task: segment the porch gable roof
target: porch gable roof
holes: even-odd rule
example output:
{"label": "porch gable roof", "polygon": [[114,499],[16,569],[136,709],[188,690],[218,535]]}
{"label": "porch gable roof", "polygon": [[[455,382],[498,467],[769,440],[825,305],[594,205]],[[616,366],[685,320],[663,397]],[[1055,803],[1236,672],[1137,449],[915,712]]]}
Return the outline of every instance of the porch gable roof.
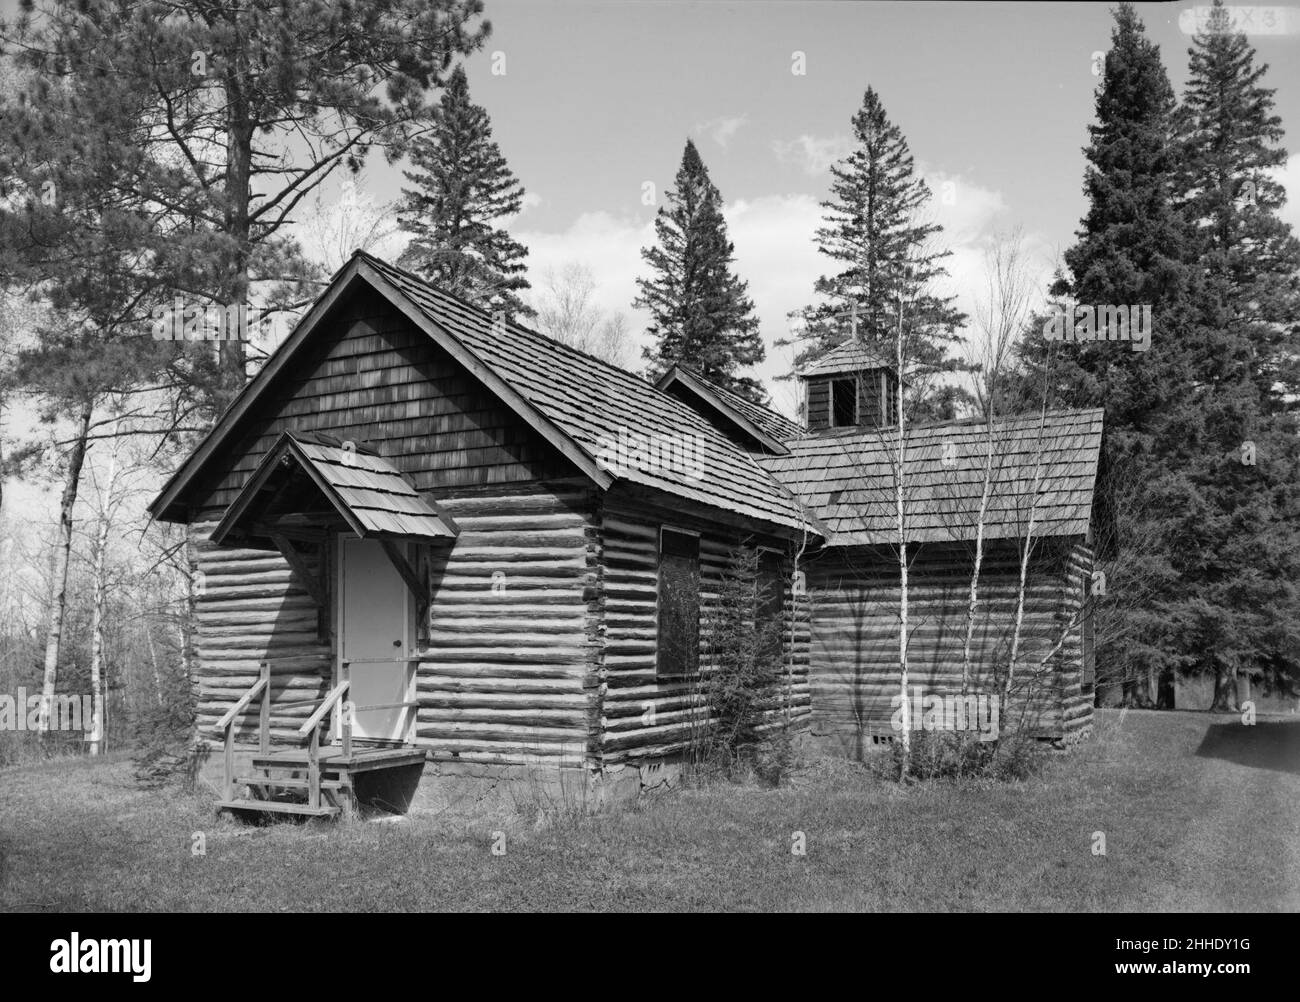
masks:
{"label": "porch gable roof", "polygon": [[403,474],[386,459],[365,451],[346,447],[344,443],[330,444],[320,436],[284,431],[226,511],[210,538],[219,546],[233,534],[243,546],[264,536],[272,542],[269,532],[252,522],[269,498],[282,487],[274,482],[277,472],[292,467],[304,472],[347,526],[360,538],[417,539],[432,540],[456,538],[460,529],[433,501],[421,496]]}

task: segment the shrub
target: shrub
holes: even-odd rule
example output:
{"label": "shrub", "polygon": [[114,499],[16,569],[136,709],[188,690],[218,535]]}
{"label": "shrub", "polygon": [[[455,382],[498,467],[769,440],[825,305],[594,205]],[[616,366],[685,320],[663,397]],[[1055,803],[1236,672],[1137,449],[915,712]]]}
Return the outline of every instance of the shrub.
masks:
{"label": "shrub", "polygon": [[789,768],[791,758],[790,743],[783,729],[764,728],[781,709],[782,621],[756,622],[756,612],[767,598],[759,581],[759,551],[742,545],[732,551],[718,588],[718,597],[708,610],[708,643],[705,652],[710,666],[702,672],[695,693],[708,717],[696,730],[691,743],[690,764],[697,773],[721,772],[730,776],[749,771],[769,782],[778,782]]}
{"label": "shrub", "polygon": [[[916,780],[951,779],[990,779],[998,781],[1022,780],[1038,774],[1046,760],[1046,752],[1037,738],[1018,732],[1005,733],[995,741],[980,741],[976,734],[966,731],[921,731],[912,733],[907,777]],[[889,754],[878,756],[872,764],[877,775],[897,781],[902,773],[902,743],[896,739],[891,743]]]}

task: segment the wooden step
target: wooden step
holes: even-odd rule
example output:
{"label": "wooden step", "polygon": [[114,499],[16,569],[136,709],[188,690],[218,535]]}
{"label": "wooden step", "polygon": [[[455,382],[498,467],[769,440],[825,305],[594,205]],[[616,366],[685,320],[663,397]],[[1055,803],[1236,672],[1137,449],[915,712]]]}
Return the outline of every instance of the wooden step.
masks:
{"label": "wooden step", "polygon": [[[425,749],[417,747],[374,748],[355,748],[351,756],[344,756],[339,746],[329,746],[321,749],[320,768],[322,773],[355,773],[401,767],[424,763],[426,756]],[[252,760],[252,768],[304,771],[308,768],[307,752],[300,749],[286,749],[264,754],[255,754]]]}
{"label": "wooden step", "polygon": [[[242,776],[235,779],[236,785],[245,785],[263,787],[279,787],[293,789],[309,789],[310,781],[306,778],[279,778],[263,776]],[[322,778],[319,783],[321,790],[339,790],[351,788],[350,781],[338,779],[326,779]]]}
{"label": "wooden step", "polygon": [[217,800],[217,808],[241,811],[252,811],[309,816],[332,817],[340,814],[340,807],[324,805],[315,809],[304,803],[239,799],[227,800]]}

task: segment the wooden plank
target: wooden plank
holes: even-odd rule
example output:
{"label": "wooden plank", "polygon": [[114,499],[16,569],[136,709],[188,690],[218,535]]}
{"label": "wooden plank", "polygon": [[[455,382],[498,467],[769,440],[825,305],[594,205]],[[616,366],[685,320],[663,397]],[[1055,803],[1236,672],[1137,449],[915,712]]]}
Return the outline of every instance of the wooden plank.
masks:
{"label": "wooden plank", "polygon": [[312,729],[309,739],[308,752],[308,804],[313,808],[320,808],[321,770],[319,755],[319,726]]}
{"label": "wooden plank", "polygon": [[415,569],[409,562],[399,546],[389,538],[380,538],[379,541],[387,557],[402,578],[415,600],[418,614],[421,619],[429,601],[428,592]]}
{"label": "wooden plank", "polygon": [[263,684],[261,706],[259,717],[259,749],[262,754],[266,754],[269,750],[270,714],[271,696],[269,666],[268,662],[262,662],[262,676],[261,680]]}
{"label": "wooden plank", "polygon": [[348,683],[344,681],[330,690],[317,709],[299,729],[299,733],[305,737],[315,728],[319,725],[321,721],[334,705],[348,690]]}
{"label": "wooden plank", "polygon": [[218,730],[228,728],[237,716],[243,713],[251,702],[263,689],[268,683],[267,678],[261,678],[220,718],[213,729]]}
{"label": "wooden plank", "polygon": [[217,808],[237,811],[260,812],[312,816],[331,817],[339,813],[340,808],[333,806],[312,806],[300,803],[239,799],[231,796],[217,802]]}

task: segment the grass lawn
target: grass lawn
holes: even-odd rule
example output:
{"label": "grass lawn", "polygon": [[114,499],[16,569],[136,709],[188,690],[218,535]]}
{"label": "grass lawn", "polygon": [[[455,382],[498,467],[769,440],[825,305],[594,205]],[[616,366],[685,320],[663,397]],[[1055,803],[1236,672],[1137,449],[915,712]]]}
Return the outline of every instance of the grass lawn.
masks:
{"label": "grass lawn", "polygon": [[[123,760],[73,760],[0,770],[0,908],[24,910],[692,910],[1300,910],[1300,719],[1278,719],[1246,728],[1233,717],[1202,714],[1100,711],[1095,736],[1071,752],[1054,756],[1043,775],[1023,783],[958,787],[945,781],[900,788],[847,761],[821,760],[802,768],[779,790],[723,785],[656,796],[600,815],[548,824],[501,809],[470,818],[416,816],[391,822],[280,824],[254,828],[216,816],[209,797],[138,791]],[[490,852],[496,830],[506,831],[506,854]],[[796,831],[806,833],[806,856],[790,851]],[[1105,833],[1106,855],[1093,855],[1093,832]],[[190,852],[195,832],[206,836],[206,856]]]}

